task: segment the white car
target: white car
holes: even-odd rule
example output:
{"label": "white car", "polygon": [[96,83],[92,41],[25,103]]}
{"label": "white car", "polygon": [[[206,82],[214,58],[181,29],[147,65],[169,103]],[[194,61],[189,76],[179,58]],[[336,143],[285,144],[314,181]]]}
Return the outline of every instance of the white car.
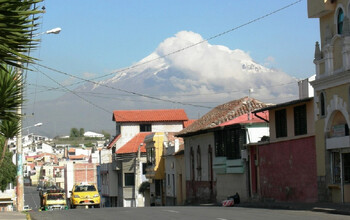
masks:
{"label": "white car", "polygon": [[28,206],[30,205],[25,205],[23,208],[23,211],[31,211],[33,209]]}

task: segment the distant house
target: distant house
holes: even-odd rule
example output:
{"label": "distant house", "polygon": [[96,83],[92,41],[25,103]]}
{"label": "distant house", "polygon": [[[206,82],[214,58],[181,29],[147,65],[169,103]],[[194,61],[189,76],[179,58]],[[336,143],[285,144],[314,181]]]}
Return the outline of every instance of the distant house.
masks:
{"label": "distant house", "polygon": [[246,97],[217,106],[191,125],[175,135],[183,138],[185,144],[184,148],[186,169],[186,195],[187,203],[204,203],[221,201],[238,192],[243,201],[249,198],[248,186],[247,181],[249,173],[246,164],[247,157],[246,144],[260,139],[264,136],[268,136],[268,126],[266,122],[268,115],[263,115],[255,116],[249,112],[268,106],[267,105],[253,98]]}
{"label": "distant house", "polygon": [[98,138],[102,138],[105,136],[102,134],[96,133],[94,132],[88,131],[84,133],[84,137],[91,137]]}
{"label": "distant house", "polygon": [[[107,147],[109,150],[109,157],[103,156],[101,167],[101,171],[103,200],[106,206],[140,206],[144,204],[137,193],[132,196],[128,194],[129,187],[133,187],[131,182],[132,178],[136,181],[142,182],[142,176],[141,180],[137,180],[138,176],[135,170],[129,170],[128,166],[136,161],[137,155],[134,150],[130,151],[129,147],[133,145],[132,149],[138,149],[139,145],[145,141],[139,137],[156,132],[177,132],[183,129],[185,124],[188,120],[186,113],[183,109],[164,109],[162,110],[119,110],[113,112],[113,120],[116,124],[116,133],[113,139]],[[110,183],[109,185],[103,183],[110,179],[119,180],[119,182]],[[143,152],[141,152],[140,160],[144,161]],[[138,143],[134,143],[135,137]],[[142,166],[142,170],[144,170],[144,163]],[[141,149],[145,149],[143,145]]]}
{"label": "distant house", "polygon": [[186,197],[186,182],[184,177],[185,175],[184,145],[183,139],[174,136],[174,133],[166,133],[164,142],[163,151],[163,156],[165,159],[164,163],[165,171],[165,205],[184,205],[184,200]]}

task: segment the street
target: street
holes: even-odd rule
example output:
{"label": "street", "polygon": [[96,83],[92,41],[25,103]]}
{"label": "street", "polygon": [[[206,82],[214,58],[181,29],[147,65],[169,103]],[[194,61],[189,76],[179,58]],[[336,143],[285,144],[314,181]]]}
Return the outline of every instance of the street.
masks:
{"label": "street", "polygon": [[52,211],[40,212],[34,211],[30,213],[32,220],[43,220],[80,219],[88,220],[109,219],[127,220],[134,219],[152,220],[157,219],[186,219],[191,220],[196,219],[207,220],[252,219],[267,219],[271,220],[284,219],[298,220],[303,219],[313,220],[344,219],[349,219],[349,216],[339,215],[308,211],[278,210],[261,209],[234,207],[213,207],[197,206],[193,207],[189,206],[165,206],[161,207],[128,208],[112,208],[90,209],[74,209],[59,211]]}
{"label": "street", "polygon": [[38,210],[40,206],[40,202],[39,191],[37,191],[35,186],[25,186],[24,189],[24,205],[28,205],[35,211],[37,211]]}

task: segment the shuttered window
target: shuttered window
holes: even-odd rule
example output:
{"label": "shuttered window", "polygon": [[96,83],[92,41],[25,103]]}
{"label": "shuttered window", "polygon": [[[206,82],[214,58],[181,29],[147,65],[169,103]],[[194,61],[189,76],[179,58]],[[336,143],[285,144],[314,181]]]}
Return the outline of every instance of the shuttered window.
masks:
{"label": "shuttered window", "polygon": [[303,105],[302,105],[294,107],[294,131],[296,136],[299,135],[307,134],[307,119],[306,104],[305,104]]}

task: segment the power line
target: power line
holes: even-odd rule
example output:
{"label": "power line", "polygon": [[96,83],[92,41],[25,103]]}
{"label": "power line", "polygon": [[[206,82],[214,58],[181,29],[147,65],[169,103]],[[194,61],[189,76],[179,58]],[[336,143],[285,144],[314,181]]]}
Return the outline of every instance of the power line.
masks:
{"label": "power line", "polygon": [[72,93],[81,99],[90,104],[110,114],[111,112],[108,110],[99,106],[92,102],[91,102],[83,97],[81,97],[81,96],[77,94],[73,91],[67,88],[63,85],[52,78],[45,73],[41,71],[35,67],[34,67],[37,71],[44,75],[51,80],[56,83],[69,92]]}
{"label": "power line", "polygon": [[[97,83],[91,80],[94,80],[118,73],[138,67],[160,59],[183,51],[196,46],[203,43],[219,37],[246,26],[250,24],[254,23],[267,17],[277,13],[290,7],[302,1],[303,0],[299,0],[292,3],[271,12],[259,17],[249,21],[243,24],[213,36],[188,46],[180,49],[147,61],[133,65],[115,72],[112,72],[108,74],[88,80],[78,77],[72,75],[38,63],[36,64],[47,69],[57,72],[88,82],[93,83],[97,85],[101,85],[101,83]],[[148,95],[144,95],[139,93],[126,90],[122,89],[118,89],[113,87],[108,87],[110,88],[127,93],[152,99],[179,104],[184,104],[184,103],[166,99],[163,99],[155,97]],[[212,107],[197,105],[193,105],[195,107],[210,108]],[[185,104],[187,105],[191,105],[192,104]]]}

